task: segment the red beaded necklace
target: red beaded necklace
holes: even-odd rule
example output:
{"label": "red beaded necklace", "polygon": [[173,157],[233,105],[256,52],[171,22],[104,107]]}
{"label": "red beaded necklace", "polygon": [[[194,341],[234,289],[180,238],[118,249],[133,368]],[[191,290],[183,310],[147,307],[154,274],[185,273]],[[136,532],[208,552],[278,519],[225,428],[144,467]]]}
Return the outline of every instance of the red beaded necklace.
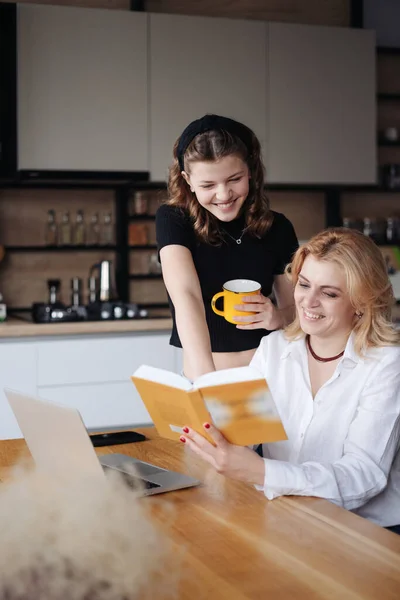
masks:
{"label": "red beaded necklace", "polygon": [[320,362],[328,362],[339,359],[339,358],[343,356],[344,352],[344,350],[340,353],[335,356],[327,358],[324,358],[317,355],[314,351],[311,346],[310,337],[309,335],[306,335],[306,340],[307,346],[310,352],[310,353],[314,359]]}

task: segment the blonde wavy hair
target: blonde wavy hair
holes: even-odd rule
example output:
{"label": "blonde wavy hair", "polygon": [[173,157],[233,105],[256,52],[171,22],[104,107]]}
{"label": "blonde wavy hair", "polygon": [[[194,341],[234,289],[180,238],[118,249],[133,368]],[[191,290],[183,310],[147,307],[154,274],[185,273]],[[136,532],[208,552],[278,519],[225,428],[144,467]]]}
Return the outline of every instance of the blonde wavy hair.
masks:
{"label": "blonde wavy hair", "polygon": [[[241,139],[224,130],[211,130],[197,135],[189,145],[184,154],[184,162],[185,172],[189,174],[191,165],[196,162],[209,162],[216,161],[231,155],[239,156],[248,166],[250,175],[249,186],[249,193],[242,210],[246,213],[247,232],[251,235],[258,237],[262,237],[272,224],[273,218],[264,186],[264,178],[265,170],[262,162],[260,144],[255,134],[251,131],[252,147],[250,153]],[[222,240],[219,230],[217,218],[201,206],[182,175],[177,152],[180,137],[174,144],[173,152],[174,160],[169,171],[168,192],[169,198],[166,203],[172,206],[180,208],[187,212],[192,219],[197,236],[203,241],[213,244],[219,244]]]}
{"label": "blonde wavy hair", "polygon": [[[339,266],[345,273],[348,295],[355,312],[353,331],[355,335],[354,347],[357,353],[361,356],[365,348],[396,345],[400,345],[400,332],[396,331],[391,320],[391,314],[394,301],[393,289],[390,282],[382,253],[372,240],[358,231],[346,228],[332,228],[320,232],[297,250],[290,265],[286,266],[286,272],[295,287],[297,283],[305,258],[310,255],[321,261],[331,262]],[[285,334],[288,339],[295,339],[304,335],[300,326],[298,314],[295,319],[285,330]]]}
{"label": "blonde wavy hair", "polygon": [[[98,480],[89,476],[72,481],[59,479],[35,472],[21,470],[10,483],[0,484],[0,600],[136,600],[179,597],[177,586],[179,575],[179,552],[152,523],[151,516],[158,503],[148,504],[148,498],[139,499],[137,493],[124,485],[117,475]],[[172,515],[165,514],[163,518],[163,529],[167,528]],[[157,506],[158,511],[166,508],[164,504]]]}

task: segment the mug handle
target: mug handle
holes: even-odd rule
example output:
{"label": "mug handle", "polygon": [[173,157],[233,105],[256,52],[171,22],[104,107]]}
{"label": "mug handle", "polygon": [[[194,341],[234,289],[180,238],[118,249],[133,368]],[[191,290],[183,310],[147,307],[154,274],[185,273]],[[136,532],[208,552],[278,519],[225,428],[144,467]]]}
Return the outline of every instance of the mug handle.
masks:
{"label": "mug handle", "polygon": [[216,302],[220,297],[224,297],[225,293],[226,292],[222,291],[214,295],[211,302],[211,306],[213,311],[218,315],[224,317],[224,311],[219,310],[216,306]]}

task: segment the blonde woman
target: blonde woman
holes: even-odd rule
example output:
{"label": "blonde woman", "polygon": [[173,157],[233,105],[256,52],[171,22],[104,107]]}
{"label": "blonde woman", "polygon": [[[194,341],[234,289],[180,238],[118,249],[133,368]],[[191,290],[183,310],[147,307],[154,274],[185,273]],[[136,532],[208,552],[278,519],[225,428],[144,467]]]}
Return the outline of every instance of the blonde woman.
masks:
{"label": "blonde woman", "polygon": [[394,300],[384,261],[379,249],[371,240],[357,231],[339,228],[321,232],[297,251],[288,271],[294,287],[296,318],[289,327],[263,338],[251,364],[265,376],[288,436],[287,441],[263,445],[263,459],[247,448],[230,445],[210,423],[204,424],[216,442],[215,447],[186,426],[180,441],[227,476],[254,484],[271,500],[282,495],[297,495],[321,497],[395,531],[400,533],[400,335],[391,322],[391,310]]}

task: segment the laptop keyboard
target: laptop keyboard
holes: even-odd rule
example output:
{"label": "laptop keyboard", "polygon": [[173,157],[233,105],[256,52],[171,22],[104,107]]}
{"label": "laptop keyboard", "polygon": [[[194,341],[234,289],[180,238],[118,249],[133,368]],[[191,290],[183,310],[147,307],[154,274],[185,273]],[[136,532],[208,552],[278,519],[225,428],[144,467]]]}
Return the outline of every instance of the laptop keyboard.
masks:
{"label": "laptop keyboard", "polygon": [[121,471],[106,466],[102,466],[104,471],[110,470],[118,472],[128,486],[134,489],[140,488],[141,484],[145,489],[150,489],[162,487],[160,485],[142,478],[139,478]]}

